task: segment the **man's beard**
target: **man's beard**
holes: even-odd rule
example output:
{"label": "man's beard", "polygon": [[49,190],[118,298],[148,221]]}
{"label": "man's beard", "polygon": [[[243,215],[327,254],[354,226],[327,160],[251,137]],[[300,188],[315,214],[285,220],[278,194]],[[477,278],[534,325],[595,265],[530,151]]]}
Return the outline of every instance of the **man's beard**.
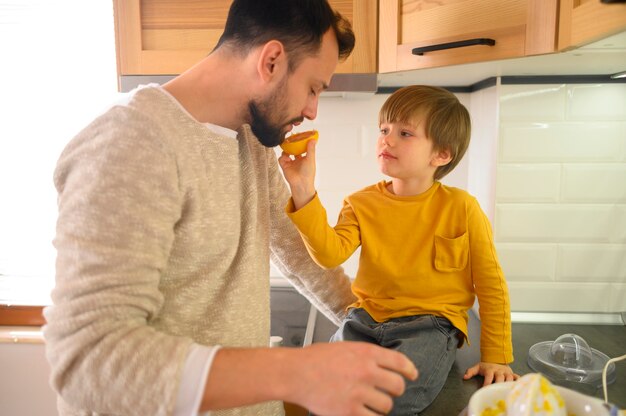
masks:
{"label": "man's beard", "polygon": [[285,76],[284,80],[277,86],[275,90],[268,99],[258,103],[252,100],[248,103],[249,109],[249,113],[251,118],[250,125],[253,132],[260,142],[262,144],[267,147],[274,147],[281,144],[284,140],[286,132],[285,127],[294,123],[303,121],[303,117],[296,118],[281,125],[273,123],[273,118],[279,118],[276,113],[286,111],[285,98],[287,94],[287,77]]}
{"label": "man's beard", "polygon": [[258,104],[253,101],[249,101],[249,110],[251,118],[250,126],[253,132],[262,145],[269,147],[274,147],[282,143],[284,140],[285,133],[283,131],[282,126],[278,126],[270,122],[268,115],[272,112],[268,110],[268,106],[263,103]]}

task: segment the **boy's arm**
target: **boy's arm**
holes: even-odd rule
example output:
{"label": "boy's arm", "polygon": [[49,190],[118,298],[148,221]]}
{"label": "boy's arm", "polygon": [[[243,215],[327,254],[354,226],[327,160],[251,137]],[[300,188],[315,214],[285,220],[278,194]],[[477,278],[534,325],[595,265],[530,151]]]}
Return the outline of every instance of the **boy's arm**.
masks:
{"label": "boy's arm", "polygon": [[354,252],[361,242],[359,225],[354,211],[351,205],[345,201],[337,225],[333,228],[328,225],[326,210],[325,210],[316,194],[311,201],[299,210],[295,209],[294,202],[290,201],[287,205],[286,210],[288,216],[298,229],[310,255],[321,266],[327,268],[335,267],[346,261]]}
{"label": "boy's arm", "polygon": [[484,377],[484,385],[501,382],[517,380],[519,376],[507,364],[513,361],[511,335],[510,306],[507,285],[498,261],[491,231],[491,225],[475,199],[471,200],[468,207],[468,220],[472,276],[476,292],[479,299],[481,322],[481,361],[468,369],[462,378],[467,379],[479,374]]}
{"label": "boy's arm", "polygon": [[292,158],[284,152],[278,160],[286,180],[289,185],[294,205],[296,210],[301,208],[313,199],[316,192],[314,183],[315,175],[315,147],[318,140],[312,140],[307,143],[307,152],[305,156],[295,156],[293,160]]}
{"label": "boy's arm", "polygon": [[298,229],[310,255],[321,266],[327,268],[337,267],[350,257],[360,244],[360,234],[355,215],[350,206],[344,205],[339,221],[334,229],[328,225],[326,212],[317,196],[314,184],[315,172],[315,151],[316,141],[312,140],[308,143],[306,155],[292,158],[284,152],[278,160],[290,188],[292,197],[287,206],[286,210],[289,217]]}
{"label": "boy's arm", "polygon": [[481,333],[481,361],[490,363],[507,364],[513,362],[509,293],[504,275],[498,261],[489,221],[476,200],[472,198],[468,203],[468,229],[469,235],[471,272],[474,286],[480,307]]}

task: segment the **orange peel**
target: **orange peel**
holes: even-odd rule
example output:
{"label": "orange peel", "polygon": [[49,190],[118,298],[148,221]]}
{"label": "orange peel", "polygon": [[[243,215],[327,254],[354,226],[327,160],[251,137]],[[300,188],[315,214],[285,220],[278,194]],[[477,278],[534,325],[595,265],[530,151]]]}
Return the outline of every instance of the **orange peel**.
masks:
{"label": "orange peel", "polygon": [[307,151],[307,145],[310,140],[318,140],[319,136],[318,131],[314,130],[310,130],[295,134],[294,134],[286,138],[280,146],[285,153],[292,155],[301,155]]}

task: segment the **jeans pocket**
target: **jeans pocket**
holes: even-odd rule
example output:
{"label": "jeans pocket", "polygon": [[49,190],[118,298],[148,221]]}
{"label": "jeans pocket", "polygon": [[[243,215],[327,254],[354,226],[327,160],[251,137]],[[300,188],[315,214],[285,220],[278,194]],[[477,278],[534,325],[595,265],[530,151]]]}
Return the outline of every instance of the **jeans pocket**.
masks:
{"label": "jeans pocket", "polygon": [[458,345],[458,335],[459,331],[448,319],[441,317],[436,316],[432,316],[433,326],[440,332],[447,337],[448,341],[448,350],[456,349]]}

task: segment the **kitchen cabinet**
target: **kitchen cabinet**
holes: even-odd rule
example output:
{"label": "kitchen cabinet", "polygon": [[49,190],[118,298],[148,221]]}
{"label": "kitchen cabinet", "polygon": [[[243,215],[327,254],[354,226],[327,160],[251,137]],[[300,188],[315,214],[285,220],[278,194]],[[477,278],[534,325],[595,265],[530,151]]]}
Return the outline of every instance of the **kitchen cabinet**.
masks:
{"label": "kitchen cabinet", "polygon": [[[379,69],[380,73],[428,68],[549,53],[556,51],[558,8],[558,0],[441,0],[437,1],[421,0],[380,0],[379,17]],[[421,55],[414,54],[412,49],[467,41],[468,40],[480,40],[484,43],[494,44],[480,44],[425,52]]]}
{"label": "kitchen cabinet", "polygon": [[626,3],[604,3],[599,0],[560,0],[560,10],[558,42],[558,50],[565,50],[585,45],[586,44],[626,30]]}
{"label": "kitchen cabinet", "polygon": [[[223,30],[231,0],[113,0],[114,6],[118,75],[172,75],[181,73],[206,56],[216,44]],[[337,73],[377,73],[377,0],[330,0],[331,5],[345,17],[352,22],[357,41],[354,51],[349,58],[338,66]]]}

